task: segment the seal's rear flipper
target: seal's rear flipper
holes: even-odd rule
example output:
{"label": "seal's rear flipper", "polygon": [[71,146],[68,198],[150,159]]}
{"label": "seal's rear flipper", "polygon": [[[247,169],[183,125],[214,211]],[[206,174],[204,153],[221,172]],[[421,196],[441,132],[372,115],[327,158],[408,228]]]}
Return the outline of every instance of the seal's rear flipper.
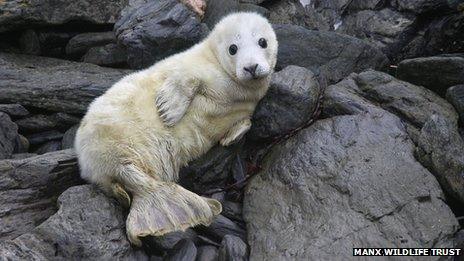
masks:
{"label": "seal's rear flipper", "polygon": [[189,227],[201,224],[204,225],[209,225],[215,216],[219,214],[222,210],[221,204],[216,200],[199,196],[174,183],[162,182],[153,183],[150,189],[142,189],[133,195],[130,211],[126,223],[127,234],[130,241],[135,245],[140,246],[141,242],[139,238],[150,235],[159,236],[171,232],[179,230],[184,230]]}

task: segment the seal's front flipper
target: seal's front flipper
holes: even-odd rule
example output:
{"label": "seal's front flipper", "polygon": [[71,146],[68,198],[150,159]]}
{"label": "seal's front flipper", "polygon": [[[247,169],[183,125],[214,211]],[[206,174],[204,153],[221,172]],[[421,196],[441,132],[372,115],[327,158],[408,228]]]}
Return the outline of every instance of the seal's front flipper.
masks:
{"label": "seal's front flipper", "polygon": [[132,203],[126,224],[127,234],[130,241],[137,246],[141,245],[140,237],[151,235],[156,236],[160,236],[167,233],[179,230],[184,230],[189,227],[201,224],[204,225],[209,225],[215,216],[219,214],[222,210],[221,204],[216,200],[199,196],[174,183],[162,182],[157,182],[148,190],[144,189],[133,195]]}

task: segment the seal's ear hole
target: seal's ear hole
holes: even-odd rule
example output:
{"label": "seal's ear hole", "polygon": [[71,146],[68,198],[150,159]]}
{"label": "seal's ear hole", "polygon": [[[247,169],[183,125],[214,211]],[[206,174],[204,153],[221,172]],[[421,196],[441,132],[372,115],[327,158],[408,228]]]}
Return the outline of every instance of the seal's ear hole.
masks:
{"label": "seal's ear hole", "polygon": [[238,47],[234,44],[233,44],[229,46],[229,54],[231,55],[235,55],[237,53],[238,49]]}

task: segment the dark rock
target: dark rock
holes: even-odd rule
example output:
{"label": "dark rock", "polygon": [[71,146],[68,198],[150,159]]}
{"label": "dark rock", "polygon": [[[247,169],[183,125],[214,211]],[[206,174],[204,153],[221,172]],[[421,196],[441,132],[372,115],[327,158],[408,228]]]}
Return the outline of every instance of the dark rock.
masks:
{"label": "dark rock", "polygon": [[[451,105],[428,89],[395,79],[395,78],[385,73],[370,70],[357,74],[352,74],[344,80],[333,86],[328,88],[327,97],[328,103],[324,105],[326,114],[337,111],[353,111],[360,112],[375,109],[376,105],[395,114],[407,123],[408,127],[414,127],[419,131],[432,114],[437,114],[456,122],[457,118],[456,113]],[[352,95],[357,95],[364,98],[357,98],[357,102],[350,101],[348,92]],[[343,95],[347,100],[343,101],[339,93],[344,93]]]}
{"label": "dark rock", "polygon": [[58,199],[59,209],[57,213],[31,231],[11,240],[0,242],[0,256],[13,260],[129,260],[148,260],[147,256],[139,251],[135,251],[127,240],[125,230],[125,218],[119,204],[106,196],[99,190],[89,185],[68,188]]}
{"label": "dark rock", "polygon": [[322,17],[319,13],[315,12],[307,12],[308,9],[304,7],[300,1],[296,0],[281,0],[279,1],[269,1],[265,6],[270,12],[269,19],[271,23],[276,24],[292,24],[302,26],[311,29],[315,29],[327,31],[330,30],[328,23],[322,19]]}
{"label": "dark rock", "polygon": [[443,96],[444,96],[447,89],[452,86],[464,83],[464,58],[460,57],[443,57],[437,56],[435,57],[424,57],[405,60],[399,63],[397,70],[397,77],[405,81],[418,85],[423,86]]}
{"label": "dark rock", "polygon": [[188,166],[181,169],[179,183],[186,188],[200,194],[205,193],[213,189],[216,189],[225,186],[230,176],[231,167],[236,158],[237,155],[243,144],[240,143],[225,147],[218,145],[209,150],[207,153],[198,159],[190,162]]}
{"label": "dark rock", "polygon": [[170,261],[191,261],[195,260],[197,253],[197,249],[193,242],[189,240],[185,239],[179,241],[172,250],[168,252],[167,256],[163,260]]}
{"label": "dark rock", "polygon": [[218,258],[218,251],[216,247],[208,245],[204,246],[202,246],[197,249],[197,254],[196,261],[216,261]]}
{"label": "dark rock", "polygon": [[62,149],[62,146],[61,141],[57,140],[55,140],[47,142],[39,147],[33,152],[40,155],[43,154],[50,152],[57,151]]}
{"label": "dark rock", "polygon": [[108,24],[115,23],[123,6],[127,3],[127,0],[119,0],[115,1],[105,0],[96,2],[91,0],[65,1],[36,1],[26,2],[18,0],[14,0],[0,3],[0,32],[41,25],[57,25],[64,24],[71,21],[75,21],[98,24]]}
{"label": "dark rock", "polygon": [[401,11],[407,11],[417,13],[423,13],[432,11],[443,10],[443,9],[448,10],[452,10],[452,6],[450,5],[452,1],[442,0],[396,0],[392,2],[394,7]]}
{"label": "dark rock", "polygon": [[11,158],[11,159],[16,160],[20,160],[33,157],[38,155],[34,153],[19,153],[17,154],[13,154]]}
{"label": "dark rock", "polygon": [[110,31],[111,32],[95,32],[85,33],[79,34],[70,39],[66,47],[66,54],[76,57],[84,55],[90,48],[98,46],[102,46],[110,43],[114,43],[116,40],[114,32]]}
{"label": "dark rock", "polygon": [[133,68],[144,68],[149,66],[161,59],[188,48],[201,40],[208,33],[208,29],[206,25],[201,23],[194,13],[182,4],[175,0],[161,0],[148,2],[137,7],[126,13],[118,22],[115,26],[115,29],[118,40],[127,50],[128,58],[128,64]]}
{"label": "dark rock", "polygon": [[0,112],[3,112],[7,114],[12,118],[18,118],[26,116],[30,115],[29,114],[28,110],[19,104],[0,104]]}
{"label": "dark rock", "polygon": [[30,144],[27,138],[20,134],[19,134],[16,139],[14,153],[24,153],[28,152],[30,145]]}
{"label": "dark rock", "polygon": [[245,240],[246,235],[246,231],[240,227],[232,221],[222,215],[218,215],[208,227],[198,227],[199,230],[219,241],[226,235],[233,235],[239,237],[244,240]]}
{"label": "dark rock", "polygon": [[99,96],[113,84],[130,71],[105,68],[89,64],[72,62],[50,58],[0,53],[0,102],[6,103],[18,103],[22,105],[46,109],[52,111],[64,112],[76,114],[85,112],[88,105],[95,97]]}
{"label": "dark rock", "polygon": [[126,50],[116,44],[112,43],[104,46],[93,47],[89,49],[87,53],[82,57],[82,62],[90,63],[102,66],[106,66],[115,67],[122,66],[126,63],[127,55]]}
{"label": "dark rock", "polygon": [[289,65],[296,65],[305,67],[317,75],[322,74],[331,82],[336,82],[353,72],[359,72],[369,68],[380,69],[384,69],[388,62],[387,58],[381,51],[359,39],[352,37],[331,32],[324,32],[308,30],[300,26],[290,25],[275,25],[274,28],[276,32],[279,44],[277,68],[283,68]]}
{"label": "dark rock", "polygon": [[28,140],[31,145],[36,145],[44,143],[50,141],[54,140],[58,140],[62,138],[63,137],[63,133],[61,133],[55,130],[49,130],[51,131],[46,131],[38,133],[35,133],[27,137]]}
{"label": "dark rock", "polygon": [[77,130],[79,127],[79,125],[75,125],[66,131],[63,136],[62,143],[62,148],[65,149],[73,148],[74,146],[74,142]]}
{"label": "dark rock", "polygon": [[41,53],[41,47],[39,38],[37,34],[34,30],[30,29],[28,29],[22,33],[19,40],[21,48],[22,53],[32,55],[40,55]]}
{"label": "dark rock", "polygon": [[452,104],[458,113],[460,118],[461,122],[464,122],[464,85],[457,85],[459,86],[455,86],[448,88],[446,95],[447,100]]}
{"label": "dark rock", "polygon": [[239,11],[240,7],[239,1],[237,0],[209,0],[207,3],[205,14],[203,20],[203,22],[207,24],[209,28],[213,28],[216,24],[218,22],[225,16],[231,13]]}
{"label": "dark rock", "polygon": [[23,159],[13,160],[0,160],[0,172],[2,176],[0,184],[0,200],[3,204],[0,204],[0,239],[13,239],[32,230],[36,226],[44,221],[56,212],[56,199],[63,191],[70,187],[81,183],[75,154],[69,150],[65,150],[42,155]]}
{"label": "dark rock", "polygon": [[254,140],[259,139],[268,138],[285,133],[304,124],[312,115],[318,99],[320,88],[317,80],[312,72],[302,67],[294,66],[289,66],[281,71],[273,74],[270,87],[266,95],[260,102],[253,116],[252,120],[253,124],[248,136]]}
{"label": "dark rock", "polygon": [[185,231],[177,231],[166,234],[162,236],[156,237],[151,236],[144,239],[144,243],[148,245],[150,249],[153,248],[162,249],[160,250],[166,251],[174,249],[176,244],[182,240],[186,239],[193,242],[197,242],[197,234],[192,229],[188,229]]}
{"label": "dark rock", "polygon": [[21,133],[28,132],[38,132],[48,130],[50,130],[56,127],[57,122],[55,120],[52,116],[39,114],[40,115],[34,115],[15,121],[15,122],[18,126]]}
{"label": "dark rock", "polygon": [[16,124],[12,122],[10,118],[6,113],[0,112],[0,159],[10,158],[14,151],[16,146],[16,141],[18,137],[18,128]]}
{"label": "dark rock", "polygon": [[272,152],[265,160],[262,172],[251,180],[246,189],[244,203],[244,217],[247,223],[248,239],[251,249],[250,260],[315,259],[319,260],[352,259],[352,248],[357,246],[374,247],[379,245],[391,247],[453,247],[452,238],[458,227],[457,221],[450,209],[443,201],[443,194],[434,176],[418,163],[414,157],[414,147],[399,118],[387,112],[380,112],[346,116],[338,116],[318,121],[313,125],[273,148]]}
{"label": "dark rock", "polygon": [[267,18],[271,15],[270,14],[269,10],[261,6],[255,4],[247,3],[243,3],[239,4],[239,10],[237,11],[244,12],[252,12],[257,13]]}
{"label": "dark rock", "polygon": [[66,54],[66,46],[71,38],[79,33],[71,31],[69,29],[65,31],[61,30],[56,30],[52,28],[45,28],[43,29],[35,29],[38,36],[40,44],[41,55],[43,56],[63,58],[65,57],[68,58]]}
{"label": "dark rock", "polygon": [[434,114],[425,124],[421,131],[417,148],[417,159],[432,172],[440,183],[442,188],[450,195],[464,204],[464,141],[458,132],[455,122],[443,117]]}
{"label": "dark rock", "polygon": [[242,213],[242,206],[240,203],[228,201],[225,201],[220,203],[222,203],[223,210],[221,214],[228,218],[232,220],[243,222]]}
{"label": "dark rock", "polygon": [[223,239],[221,243],[221,246],[219,250],[219,256],[218,260],[221,261],[244,261],[248,260],[247,247],[247,245],[238,237],[231,235],[226,235]]}

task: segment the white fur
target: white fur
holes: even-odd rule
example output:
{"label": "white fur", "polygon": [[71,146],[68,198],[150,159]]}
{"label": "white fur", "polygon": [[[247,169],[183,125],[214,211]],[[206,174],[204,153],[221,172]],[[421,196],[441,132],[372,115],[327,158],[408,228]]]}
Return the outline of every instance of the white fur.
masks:
{"label": "white fur", "polygon": [[[265,18],[253,13],[237,13],[228,16],[219,22],[207,38],[188,50],[161,61],[147,69],[126,76],[91,104],[77,132],[75,144],[81,169],[81,176],[88,181],[99,185],[107,191],[111,191],[112,185],[118,183],[134,196],[156,195],[156,207],[164,206],[163,201],[172,196],[158,192],[156,188],[177,180],[179,168],[203,154],[220,141],[225,146],[240,139],[250,127],[250,118],[258,102],[265,94],[268,88],[270,76],[276,63],[277,45],[275,33]],[[200,221],[191,218],[180,225],[170,219],[173,226],[162,230],[166,232],[199,223],[208,223],[212,216],[211,212],[205,211]],[[134,225],[128,221],[128,234],[131,241],[136,244],[141,244],[137,237],[143,234],[160,234],[152,228],[139,232],[130,231]],[[250,64],[258,64],[257,75],[261,78],[253,79],[242,68]],[[239,47],[236,55],[231,56],[228,51],[230,44],[235,44]],[[263,49],[258,45],[259,38],[266,38],[269,47]],[[174,189],[183,195],[183,200],[193,197],[184,193],[182,189]],[[138,205],[141,214],[146,205]],[[206,202],[213,208],[215,203],[210,200]],[[203,200],[199,197],[196,201]]]}

